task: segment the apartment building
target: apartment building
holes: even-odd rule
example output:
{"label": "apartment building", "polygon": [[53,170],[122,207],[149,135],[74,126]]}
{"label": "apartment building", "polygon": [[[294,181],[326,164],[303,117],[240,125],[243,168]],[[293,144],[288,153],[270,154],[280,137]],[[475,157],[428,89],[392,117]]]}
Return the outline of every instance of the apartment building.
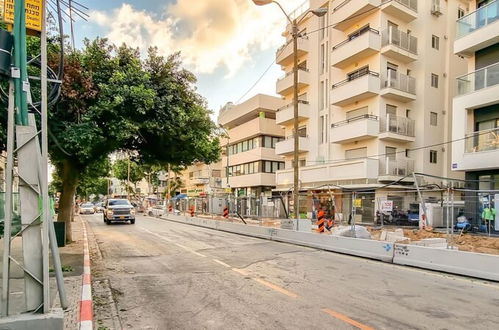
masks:
{"label": "apartment building", "polygon": [[[466,2],[470,12],[460,17],[457,23],[457,35],[453,45],[455,54],[465,57],[468,65],[466,74],[457,78],[457,93],[453,101],[453,139],[461,141],[455,143],[452,160],[452,170],[460,172],[464,172],[467,180],[482,180],[479,184],[471,181],[468,187],[482,190],[499,189],[499,0],[475,0]],[[476,194],[474,198],[468,199],[467,210],[469,217],[476,219],[484,198],[478,198],[482,203],[478,203]]]}
{"label": "apartment building", "polygon": [[207,164],[200,162],[196,162],[182,171],[182,179],[183,185],[179,192],[186,195],[189,197],[205,197],[203,196],[218,194],[223,192],[222,187],[222,177],[221,179],[222,165],[220,161],[212,164]]}
{"label": "apartment building", "polygon": [[[276,186],[276,171],[284,169],[284,161],[276,153],[277,145],[285,140],[284,129],[276,124],[276,114],[278,110],[286,106],[286,102],[280,98],[266,95],[258,94],[244,102],[236,105],[229,103],[221,109],[218,118],[218,123],[226,129],[228,138],[222,141],[224,152],[222,159],[223,169],[222,173],[223,177],[222,184],[225,189],[229,190],[237,196],[248,196],[259,197],[263,195],[271,195],[273,190]],[[288,148],[292,148],[292,143]]]}
{"label": "apartment building", "polygon": [[[309,0],[309,9],[328,7],[328,15],[320,18],[307,13],[294,13],[301,21],[299,29],[301,37],[298,44],[299,66],[299,94],[300,178],[302,191],[319,191],[325,187],[372,189],[376,196],[387,195],[390,191],[378,189],[385,184],[404,179],[394,188],[398,189],[413,185],[413,171],[439,176],[460,175],[450,171],[451,158],[450,145],[438,145],[451,139],[451,120],[450,111],[455,90],[455,78],[466,72],[466,60],[454,55],[453,44],[458,16],[466,12],[467,2],[455,0],[345,0],[339,1]],[[276,90],[288,104],[276,114],[277,123],[284,127],[286,136],[292,136],[292,98],[293,92],[292,69],[292,45],[289,25],[283,34],[288,41],[276,54],[276,60],[286,74],[276,82]],[[277,172],[277,188],[286,191],[293,183],[292,143],[287,140],[276,144],[276,153],[285,159],[287,169]],[[374,214],[374,198],[364,198],[360,209],[368,218]],[[428,145],[437,145],[430,148],[420,148]]]}

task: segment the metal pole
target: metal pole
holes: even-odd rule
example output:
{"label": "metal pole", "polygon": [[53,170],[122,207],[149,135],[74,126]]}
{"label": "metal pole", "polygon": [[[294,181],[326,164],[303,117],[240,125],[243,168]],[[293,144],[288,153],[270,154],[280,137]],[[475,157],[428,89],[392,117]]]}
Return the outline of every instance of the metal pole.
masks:
{"label": "metal pole", "polygon": [[351,225],[352,237],[356,237],[355,226],[356,207],[355,205],[356,195],[355,191],[353,192],[352,193],[352,205],[351,216],[352,214]]}
{"label": "metal pole", "polygon": [[421,219],[419,222],[419,229],[423,229],[426,228],[427,222],[426,224],[426,219],[427,215],[426,208],[419,186],[415,173],[413,173],[413,177],[414,181],[417,191],[419,200],[420,200],[422,212],[423,213],[420,218]]}
{"label": "metal pole", "polygon": [[[47,47],[46,32],[45,9],[45,0],[42,6],[42,14],[41,49],[41,127],[41,163],[39,167],[41,171],[40,176],[40,180],[42,199],[42,237],[43,269],[43,281],[44,285],[43,292],[44,313],[49,312],[50,306],[50,293],[49,270],[49,226],[52,226],[48,194],[48,115],[47,92]],[[60,288],[59,277],[62,275],[59,261],[59,266],[54,263],[55,271],[58,276],[57,283]],[[57,250],[55,260],[59,257]],[[54,246],[54,241],[51,245]]]}
{"label": "metal pole", "polygon": [[454,191],[452,183],[451,185],[451,226],[450,230],[451,236],[451,247],[453,250],[454,244],[454,205]]}
{"label": "metal pole", "polygon": [[130,197],[130,156],[131,155],[127,154],[128,158],[127,156],[127,198],[129,201]]}
{"label": "metal pole", "polygon": [[299,113],[298,108],[298,52],[297,48],[298,36],[298,29],[296,19],[294,19],[292,23],[293,52],[293,89],[294,125],[293,129],[294,139],[294,155],[293,159],[294,165],[294,202],[295,216],[297,229],[298,229],[299,217],[299,154],[298,117]]}
{"label": "metal pole", "polygon": [[14,82],[10,79],[9,86],[8,121],[7,128],[7,153],[6,176],[6,189],[5,208],[4,231],[3,261],[2,278],[2,316],[8,316],[9,300],[10,291],[9,287],[10,269],[10,255],[11,231],[13,195],[13,185],[14,141],[14,131],[15,127],[14,122],[14,102]]}
{"label": "metal pole", "polygon": [[450,208],[450,188],[447,189],[446,202],[446,234],[447,246],[447,250],[450,246],[450,232],[449,228]]}

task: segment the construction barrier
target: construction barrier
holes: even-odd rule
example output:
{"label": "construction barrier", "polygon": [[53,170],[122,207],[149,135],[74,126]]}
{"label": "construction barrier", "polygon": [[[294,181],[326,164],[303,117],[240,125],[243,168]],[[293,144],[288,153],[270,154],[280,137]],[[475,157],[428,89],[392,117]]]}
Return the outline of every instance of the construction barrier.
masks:
{"label": "construction barrier", "polygon": [[229,216],[229,211],[228,207],[225,207],[223,210],[223,217],[227,219]]}
{"label": "construction barrier", "polygon": [[393,262],[397,264],[412,266],[428,269],[463,275],[497,281],[499,281],[499,256],[486,254],[469,252],[447,249],[443,248],[439,249],[414,245],[400,244],[395,244]]}
{"label": "construction barrier", "polygon": [[322,210],[321,209],[318,213],[318,218],[317,222],[318,230],[319,233],[324,233],[324,228],[325,222],[324,218],[325,216],[325,212]]}
{"label": "construction barrier", "polygon": [[469,276],[488,280],[499,281],[499,256],[446,249],[434,248],[403,244],[396,244],[382,241],[327,235],[318,235],[312,232],[302,232],[290,230],[247,225],[178,215],[164,215],[162,219],[233,233],[316,248],[334,252],[368,258],[396,264],[412,266],[455,274]]}
{"label": "construction barrier", "polygon": [[195,213],[195,209],[193,205],[190,209],[189,214],[190,212],[191,217],[194,217]]}

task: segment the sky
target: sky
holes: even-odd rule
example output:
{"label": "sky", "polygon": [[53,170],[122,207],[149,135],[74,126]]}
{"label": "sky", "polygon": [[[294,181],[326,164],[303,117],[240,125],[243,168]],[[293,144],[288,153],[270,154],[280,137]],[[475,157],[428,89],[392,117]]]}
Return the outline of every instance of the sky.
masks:
{"label": "sky", "polygon": [[[275,50],[285,42],[281,34],[284,30],[286,21],[283,14],[276,5],[256,6],[249,0],[76,0],[88,8],[89,21],[77,20],[74,26],[76,46],[81,48],[83,38],[107,37],[112,42],[118,45],[123,43],[139,48],[144,55],[149,46],[156,46],[159,50],[165,56],[177,51],[181,52],[185,67],[194,73],[198,78],[198,92],[206,98],[209,108],[217,114],[220,107],[230,101],[236,104],[275,59]],[[275,82],[282,72],[275,63],[263,78],[241,101],[259,93],[275,95]],[[280,2],[288,13],[304,2],[304,0],[281,0]]]}

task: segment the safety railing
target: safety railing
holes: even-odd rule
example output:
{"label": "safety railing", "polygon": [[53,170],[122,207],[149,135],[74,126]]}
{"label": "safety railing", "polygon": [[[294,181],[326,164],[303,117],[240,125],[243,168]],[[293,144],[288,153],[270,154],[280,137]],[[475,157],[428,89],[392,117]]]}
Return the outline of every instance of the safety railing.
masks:
{"label": "safety railing", "polygon": [[334,89],[341,86],[346,84],[350,82],[368,75],[370,75],[375,77],[379,77],[379,73],[372,71],[366,70],[362,70],[364,71],[360,71],[355,74],[350,76],[346,79],[342,81],[332,85],[332,89]]}
{"label": "safety railing", "polygon": [[414,172],[414,160],[406,158],[395,158],[395,159],[388,157],[380,159],[379,172],[380,176],[408,176]]}
{"label": "safety railing", "polygon": [[362,115],[354,117],[335,123],[331,124],[332,129],[333,128],[342,126],[347,125],[353,122],[361,120],[369,120],[378,121],[378,117],[374,115],[365,114],[363,115]]}
{"label": "safety railing", "polygon": [[418,5],[418,1],[416,0],[383,0],[383,4],[388,3],[393,1],[399,3],[412,10],[416,12],[417,12]]}
{"label": "safety railing", "polygon": [[[280,81],[293,74],[293,70],[290,71],[285,73],[284,75],[279,78],[278,77],[278,81]],[[298,74],[301,70],[301,72],[309,72],[309,70],[305,68],[298,68]]]}
{"label": "safety railing", "polygon": [[354,40],[360,36],[365,34],[369,32],[379,35],[379,31],[375,29],[371,28],[362,28],[349,35],[348,39],[347,39],[336,45],[332,48],[333,51],[339,48],[344,45],[349,43],[349,42]]}
{"label": "safety railing", "polygon": [[467,15],[460,18],[457,22],[457,33],[456,38],[460,38],[465,36],[496,21],[499,19],[499,1],[494,1],[481,7],[475,11]]}
{"label": "safety railing", "polygon": [[489,87],[499,84],[499,62],[457,78],[457,94],[461,95],[473,92]]}
{"label": "safety railing", "polygon": [[499,128],[495,128],[495,129],[479,131],[466,135],[466,153],[474,153],[479,152],[499,150]]}
{"label": "safety railing", "polygon": [[[287,109],[291,107],[293,107],[293,103],[289,103],[291,104],[288,104],[278,109],[277,112],[286,110]],[[309,102],[305,100],[298,100],[298,103],[301,104],[309,104]]]}
{"label": "safety railing", "polygon": [[389,132],[410,137],[415,137],[415,121],[406,117],[402,117],[389,114],[385,117],[381,118],[380,125],[380,132],[384,133],[385,132]]}
{"label": "safety railing", "polygon": [[401,49],[409,52],[417,56],[417,44],[418,40],[416,37],[409,34],[401,31],[393,27],[389,27],[382,32],[382,46],[392,45],[396,46]]}
{"label": "safety railing", "polygon": [[393,70],[388,70],[387,76],[382,78],[382,88],[393,88],[405,92],[415,95],[416,93],[416,82],[415,78],[401,73]]}

